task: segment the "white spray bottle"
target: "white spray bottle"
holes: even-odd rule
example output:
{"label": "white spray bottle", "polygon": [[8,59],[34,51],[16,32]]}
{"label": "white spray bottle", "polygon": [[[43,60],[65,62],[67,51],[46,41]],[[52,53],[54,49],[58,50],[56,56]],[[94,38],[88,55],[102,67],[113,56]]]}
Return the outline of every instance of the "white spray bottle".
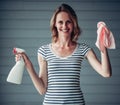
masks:
{"label": "white spray bottle", "polygon": [[[7,82],[13,83],[16,84],[21,84],[24,70],[25,64],[23,58],[20,59],[20,60],[16,62],[16,63],[10,71],[7,78]],[[14,54],[25,52],[25,50],[18,48],[14,48],[13,51]]]}

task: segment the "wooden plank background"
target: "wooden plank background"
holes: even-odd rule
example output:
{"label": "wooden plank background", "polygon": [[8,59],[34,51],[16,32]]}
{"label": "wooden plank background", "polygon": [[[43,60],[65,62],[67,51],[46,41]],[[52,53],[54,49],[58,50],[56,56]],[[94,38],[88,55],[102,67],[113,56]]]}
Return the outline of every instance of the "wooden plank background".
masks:
{"label": "wooden plank background", "polygon": [[100,58],[100,54],[98,50],[95,45],[96,37],[97,37],[96,32],[97,28],[96,25],[98,21],[104,21],[112,31],[114,35],[116,42],[116,50],[109,50],[109,53],[113,71],[113,76],[107,79],[102,77],[93,70],[85,59],[83,63],[83,67],[81,73],[81,85],[84,95],[85,95],[86,105],[120,105],[120,45],[119,47],[120,41],[120,4],[120,0],[1,0],[0,3],[0,105],[42,105],[43,98],[44,96],[39,95],[34,87],[30,78],[26,70],[24,73],[23,81],[21,85],[14,85],[6,82],[7,75],[12,67],[15,63],[14,58],[12,51],[13,47],[20,47],[25,49],[33,64],[35,68],[37,73],[38,73],[37,51],[40,46],[51,42],[51,34],[49,24],[50,19],[55,8],[62,3],[66,3],[72,6],[75,10],[78,16],[79,24],[83,31],[80,37],[79,42],[84,42],[94,49],[98,57]]}

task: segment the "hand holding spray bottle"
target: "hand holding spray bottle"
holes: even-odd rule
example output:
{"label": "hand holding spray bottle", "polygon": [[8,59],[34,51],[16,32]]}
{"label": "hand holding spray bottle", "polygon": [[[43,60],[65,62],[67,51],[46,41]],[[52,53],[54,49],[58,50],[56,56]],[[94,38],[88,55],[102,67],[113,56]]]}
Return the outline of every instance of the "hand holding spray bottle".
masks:
{"label": "hand holding spray bottle", "polygon": [[[7,82],[13,83],[16,84],[21,84],[24,70],[25,64],[23,58],[21,57],[22,58],[18,61],[16,63],[13,67],[9,73],[7,78]],[[14,54],[25,52],[25,50],[20,48],[14,48],[13,51]]]}

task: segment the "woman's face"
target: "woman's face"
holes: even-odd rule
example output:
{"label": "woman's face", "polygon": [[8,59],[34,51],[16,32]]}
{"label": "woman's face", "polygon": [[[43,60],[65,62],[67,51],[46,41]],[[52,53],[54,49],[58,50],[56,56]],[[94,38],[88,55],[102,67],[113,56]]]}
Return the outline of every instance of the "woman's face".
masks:
{"label": "woman's face", "polygon": [[57,29],[59,37],[60,36],[63,36],[61,35],[68,37],[69,36],[70,37],[73,30],[73,23],[69,16],[69,14],[65,12],[62,12],[58,13],[56,17],[56,21],[55,25]]}

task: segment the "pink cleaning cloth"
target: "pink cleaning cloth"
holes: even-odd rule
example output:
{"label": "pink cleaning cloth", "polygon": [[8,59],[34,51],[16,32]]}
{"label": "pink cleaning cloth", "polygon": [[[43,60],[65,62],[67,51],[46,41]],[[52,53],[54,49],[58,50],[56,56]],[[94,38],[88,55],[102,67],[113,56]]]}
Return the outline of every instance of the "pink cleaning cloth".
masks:
{"label": "pink cleaning cloth", "polygon": [[97,35],[97,40],[95,44],[99,49],[100,51],[104,52],[104,47],[108,48],[109,49],[115,49],[116,47],[114,37],[111,31],[109,30],[104,22],[98,22],[97,26],[98,30],[97,28],[97,33],[98,37]]}

